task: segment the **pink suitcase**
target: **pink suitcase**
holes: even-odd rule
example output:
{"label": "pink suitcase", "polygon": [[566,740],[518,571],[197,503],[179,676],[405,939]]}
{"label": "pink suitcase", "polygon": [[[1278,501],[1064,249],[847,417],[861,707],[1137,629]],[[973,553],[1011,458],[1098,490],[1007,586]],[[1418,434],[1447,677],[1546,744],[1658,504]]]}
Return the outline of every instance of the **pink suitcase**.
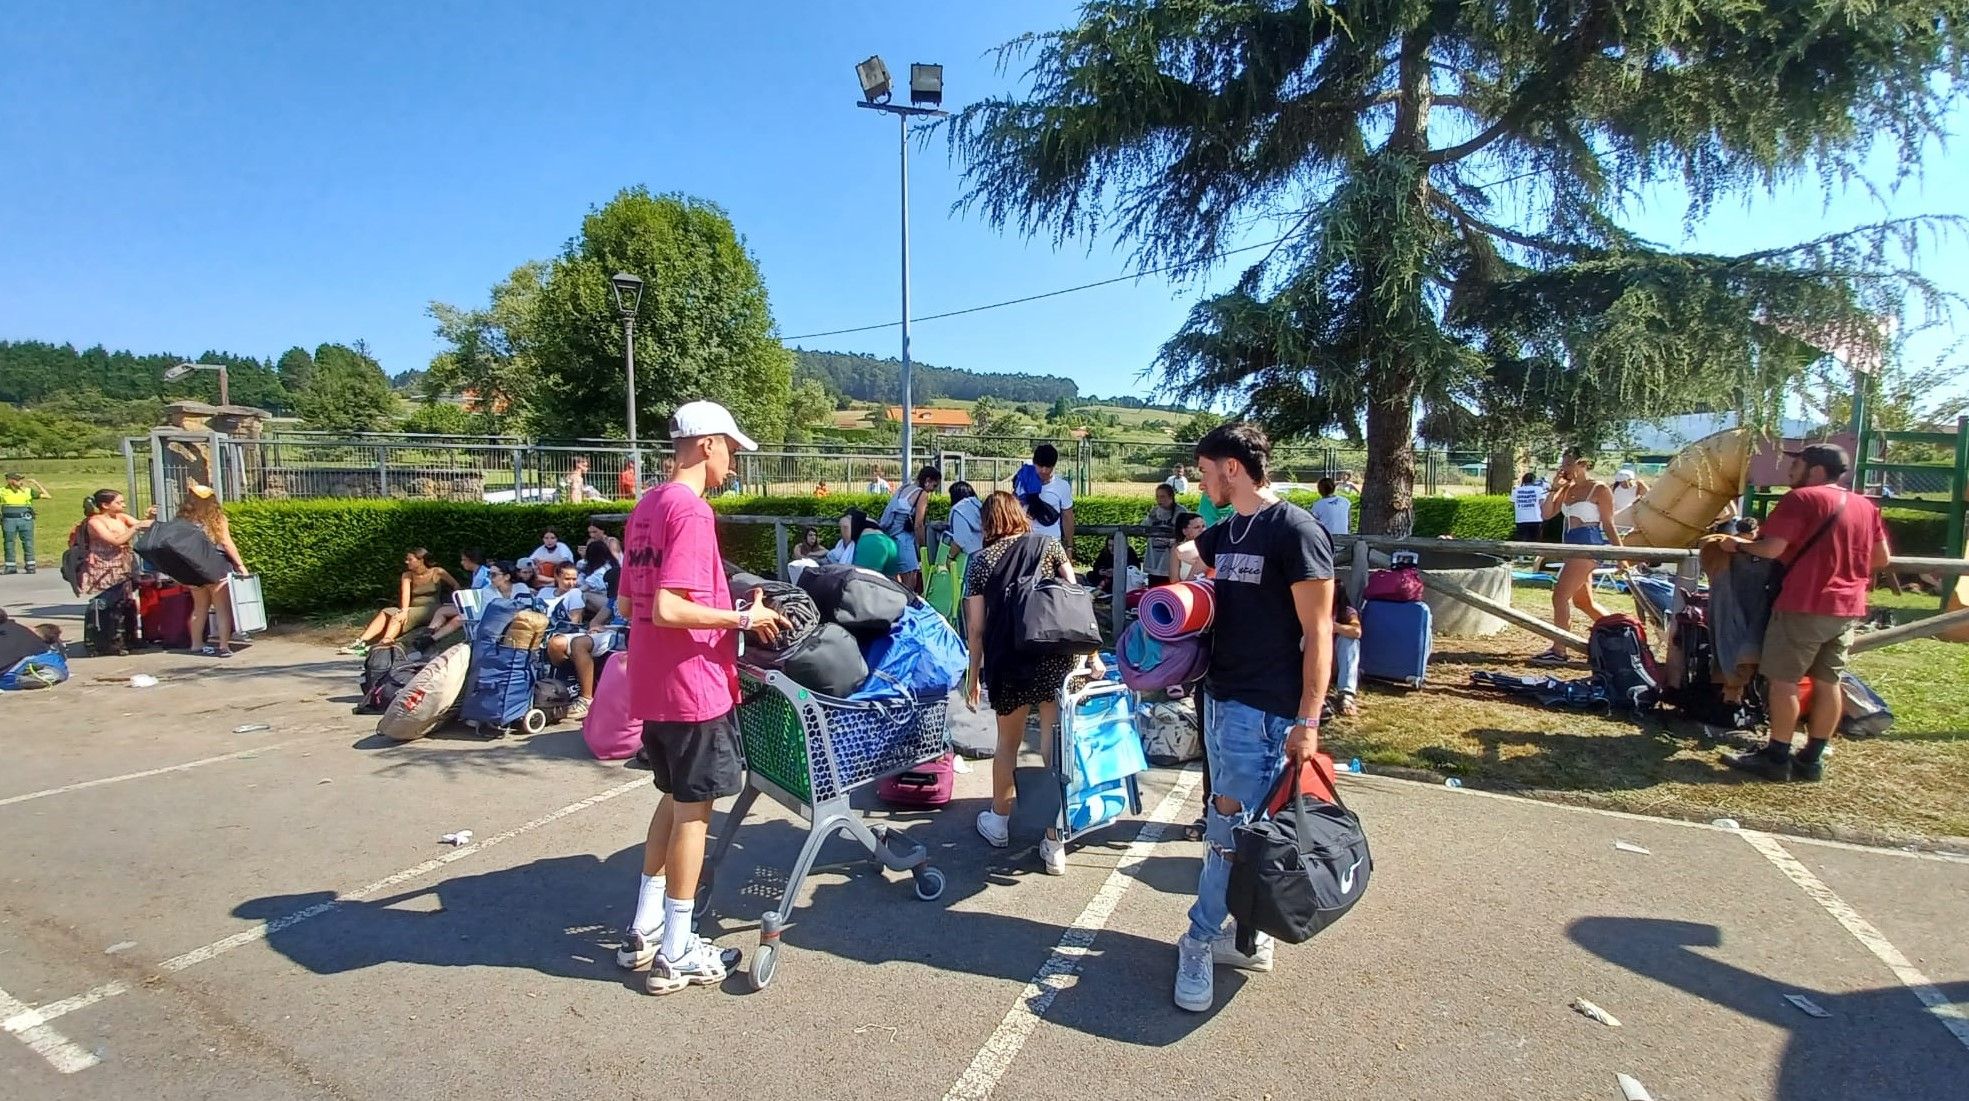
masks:
{"label": "pink suitcase", "polygon": [[592,754],[599,760],[620,760],[632,757],[642,748],[642,723],[629,717],[630,690],[627,653],[617,653],[607,661],[597,684],[589,712],[582,722],[582,736]]}
{"label": "pink suitcase", "polygon": [[955,774],[952,754],[946,754],[942,758],[924,763],[879,782],[876,789],[877,796],[886,803],[896,806],[916,808],[940,807],[950,802],[953,796]]}

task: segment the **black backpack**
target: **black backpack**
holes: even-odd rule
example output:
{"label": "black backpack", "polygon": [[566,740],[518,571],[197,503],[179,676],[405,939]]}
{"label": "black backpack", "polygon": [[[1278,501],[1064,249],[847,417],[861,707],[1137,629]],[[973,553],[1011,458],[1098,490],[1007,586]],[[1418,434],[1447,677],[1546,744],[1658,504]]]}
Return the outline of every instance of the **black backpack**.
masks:
{"label": "black backpack", "polygon": [[396,696],[429,661],[422,651],[411,649],[396,642],[374,645],[365,656],[361,685],[362,702],[356,707],[357,713],[381,713],[387,710]]}
{"label": "black backpack", "polygon": [[60,576],[71,586],[72,594],[79,597],[81,593],[82,575],[87,559],[86,521],[71,530],[67,545],[62,554],[59,566]]}
{"label": "black backpack", "polygon": [[1358,817],[1338,802],[1330,802],[1304,791],[1303,771],[1288,766],[1289,777],[1282,776],[1279,785],[1292,784],[1293,798],[1275,813],[1257,816],[1234,830],[1235,850],[1227,891],[1228,910],[1237,923],[1238,948],[1248,954],[1255,950],[1255,935],[1261,931],[1287,943],[1301,944],[1346,914],[1365,892],[1372,868],[1372,857]]}
{"label": "black backpack", "polygon": [[807,568],[801,572],[797,585],[812,598],[821,621],[835,623],[865,642],[886,636],[914,599],[909,592],[893,580],[873,571],[845,564],[825,564]]}
{"label": "black backpack", "polygon": [[1588,659],[1593,676],[1602,685],[1611,708],[1639,712],[1652,711],[1661,697],[1662,675],[1647,641],[1644,627],[1634,616],[1616,613],[1600,619],[1593,626],[1589,635]]}

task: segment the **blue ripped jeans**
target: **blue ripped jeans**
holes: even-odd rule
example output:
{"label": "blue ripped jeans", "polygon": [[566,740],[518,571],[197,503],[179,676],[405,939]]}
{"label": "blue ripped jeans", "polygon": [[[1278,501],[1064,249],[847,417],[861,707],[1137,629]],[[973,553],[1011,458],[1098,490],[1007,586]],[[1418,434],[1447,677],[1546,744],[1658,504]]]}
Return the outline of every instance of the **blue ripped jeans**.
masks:
{"label": "blue ripped jeans", "polygon": [[1213,794],[1236,800],[1243,808],[1235,815],[1222,815],[1213,802],[1206,815],[1206,851],[1199,879],[1197,898],[1189,913],[1191,938],[1205,941],[1222,933],[1228,921],[1227,890],[1231,864],[1224,854],[1234,850],[1233,829],[1249,820],[1271,793],[1284,769],[1284,744],[1295,719],[1291,716],[1270,714],[1238,702],[1210,699],[1203,731]]}

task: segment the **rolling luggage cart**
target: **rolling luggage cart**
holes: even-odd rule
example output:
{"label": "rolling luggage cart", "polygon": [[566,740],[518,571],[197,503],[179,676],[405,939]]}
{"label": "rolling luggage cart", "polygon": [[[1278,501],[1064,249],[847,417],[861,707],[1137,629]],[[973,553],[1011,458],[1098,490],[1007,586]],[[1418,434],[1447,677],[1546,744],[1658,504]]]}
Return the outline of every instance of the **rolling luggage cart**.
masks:
{"label": "rolling luggage cart", "polygon": [[[1060,788],[1061,807],[1056,825],[1064,844],[1111,824],[1124,813],[1140,815],[1142,807],[1137,776],[1148,765],[1135,719],[1139,697],[1117,679],[1095,679],[1084,661],[1066,678],[1058,698],[1060,721],[1059,736],[1053,740],[1050,764]],[[1107,661],[1111,674],[1118,668],[1114,662]]]}
{"label": "rolling luggage cart", "polygon": [[896,830],[866,824],[848,802],[852,790],[945,755],[950,749],[947,722],[948,697],[913,701],[855,701],[824,696],[798,685],[781,673],[741,665],[741,701],[737,712],[748,768],[746,785],[728,815],[701,878],[697,902],[701,914],[710,895],[714,876],[755,799],[762,793],[809,820],[808,835],[792,867],[779,907],[763,914],[759,942],[748,975],[752,990],[765,989],[775,975],[781,933],[823,843],[839,833],[853,838],[884,868],[911,873],[916,898],[928,902],[940,897],[946,884],[943,873],[930,865],[927,848]]}

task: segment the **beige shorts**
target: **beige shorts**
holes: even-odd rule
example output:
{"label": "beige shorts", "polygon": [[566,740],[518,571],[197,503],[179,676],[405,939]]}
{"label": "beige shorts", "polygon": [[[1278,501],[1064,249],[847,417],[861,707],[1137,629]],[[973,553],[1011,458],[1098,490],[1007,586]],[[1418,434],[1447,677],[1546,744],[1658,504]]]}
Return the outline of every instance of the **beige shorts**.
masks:
{"label": "beige shorts", "polygon": [[1760,670],[1770,681],[1798,683],[1808,676],[1815,681],[1835,684],[1846,667],[1849,650],[1858,620],[1844,617],[1781,611],[1774,611],[1771,616],[1762,646]]}

